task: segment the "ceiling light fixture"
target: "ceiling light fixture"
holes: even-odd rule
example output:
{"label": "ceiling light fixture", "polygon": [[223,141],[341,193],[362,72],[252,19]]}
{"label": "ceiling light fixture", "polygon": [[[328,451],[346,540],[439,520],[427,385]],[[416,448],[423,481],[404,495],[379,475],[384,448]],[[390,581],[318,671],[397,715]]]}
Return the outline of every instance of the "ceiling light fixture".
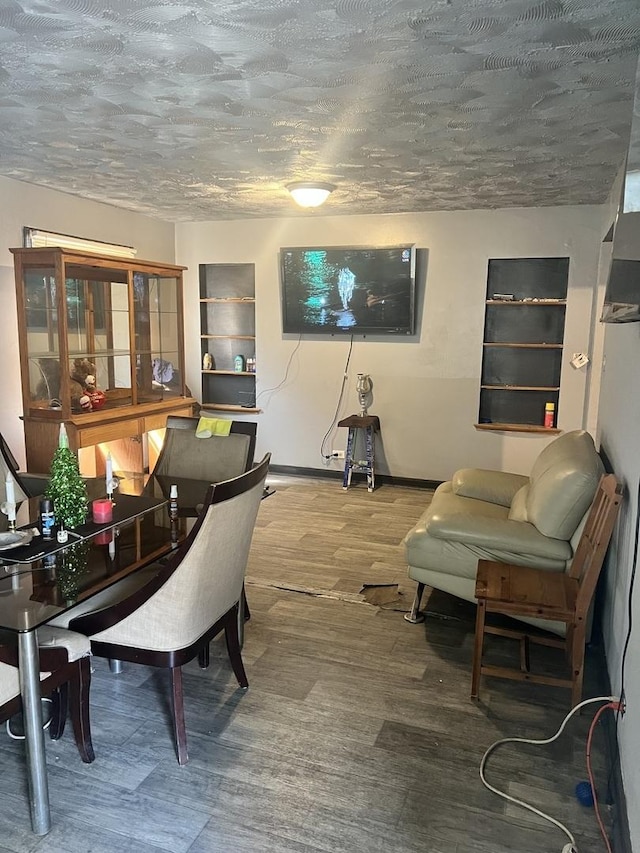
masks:
{"label": "ceiling light fixture", "polygon": [[332,184],[320,182],[296,182],[290,184],[286,187],[296,203],[300,206],[306,208],[317,207],[324,203],[330,194],[336,188]]}

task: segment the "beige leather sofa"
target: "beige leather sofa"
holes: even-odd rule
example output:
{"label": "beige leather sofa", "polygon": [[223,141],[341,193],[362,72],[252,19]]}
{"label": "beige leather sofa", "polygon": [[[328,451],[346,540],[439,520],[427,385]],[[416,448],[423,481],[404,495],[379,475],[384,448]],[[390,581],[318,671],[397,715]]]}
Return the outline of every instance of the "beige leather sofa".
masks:
{"label": "beige leather sofa", "polygon": [[[482,469],[460,469],[451,480],[438,486],[430,505],[405,540],[409,576],[419,584],[411,613],[404,617],[413,622],[422,620],[418,610],[425,584],[469,601],[474,601],[476,571],[478,559],[494,560],[564,572],[569,565],[591,502],[604,469],[591,437],[586,431],[574,431],[562,435],[553,441],[540,453],[528,477],[516,474]],[[561,634],[564,628],[559,622],[554,629]]]}

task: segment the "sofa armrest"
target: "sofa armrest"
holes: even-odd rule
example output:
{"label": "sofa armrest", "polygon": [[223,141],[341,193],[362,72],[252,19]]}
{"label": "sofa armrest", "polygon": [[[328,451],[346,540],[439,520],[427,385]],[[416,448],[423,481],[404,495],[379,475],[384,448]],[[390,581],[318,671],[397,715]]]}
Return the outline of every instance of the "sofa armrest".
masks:
{"label": "sofa armrest", "polygon": [[514,496],[518,490],[529,482],[529,478],[522,475],[504,472],[474,468],[465,468],[455,472],[452,479],[452,491],[459,496],[482,500],[503,506],[509,507]]}
{"label": "sofa armrest", "polygon": [[527,555],[561,561],[571,560],[572,550],[569,542],[544,536],[531,523],[466,514],[434,513],[426,523],[426,532],[434,538],[455,541],[468,546],[475,546],[483,549]]}

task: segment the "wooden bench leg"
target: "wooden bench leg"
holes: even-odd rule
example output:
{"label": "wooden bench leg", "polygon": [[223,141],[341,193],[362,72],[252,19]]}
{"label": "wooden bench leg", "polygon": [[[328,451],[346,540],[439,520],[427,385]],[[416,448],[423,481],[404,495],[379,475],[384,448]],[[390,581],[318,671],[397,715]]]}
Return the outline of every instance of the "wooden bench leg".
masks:
{"label": "wooden bench leg", "polygon": [[479,699],[479,691],[481,671],[484,634],[486,611],[486,603],[484,599],[479,599],[477,607],[474,649],[472,675],[471,698],[475,699]]}
{"label": "wooden bench leg", "polygon": [[571,704],[572,708],[579,704],[582,699],[584,668],[585,646],[586,638],[584,621],[576,624],[571,632],[571,667],[572,685]]}

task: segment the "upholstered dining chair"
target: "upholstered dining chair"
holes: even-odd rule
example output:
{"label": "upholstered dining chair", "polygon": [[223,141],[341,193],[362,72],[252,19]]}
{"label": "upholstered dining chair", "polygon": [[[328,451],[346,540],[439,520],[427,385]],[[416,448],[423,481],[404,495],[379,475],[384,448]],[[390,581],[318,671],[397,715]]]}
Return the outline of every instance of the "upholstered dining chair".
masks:
{"label": "upholstered dining chair", "polygon": [[241,687],[247,687],[248,683],[241,656],[238,633],[238,610],[252,535],[268,469],[270,453],[255,468],[233,479],[210,486],[201,512],[183,545],[164,563],[154,564],[108,588],[85,606],[79,605],[53,621],[90,636],[92,653],[114,660],[126,661],[169,669],[171,674],[173,722],[178,760],[181,765],[188,761],[182,673],[181,667],[199,654],[217,634],[224,630],[231,666]]}
{"label": "upholstered dining chair", "polygon": [[4,483],[8,473],[12,473],[15,483],[14,489],[15,493],[16,503],[20,503],[26,499],[31,497],[35,497],[44,493],[48,480],[48,476],[43,474],[31,474],[18,471],[18,464],[1,433],[0,436],[0,480]]}
{"label": "upholstered dining chair", "polygon": [[178,485],[180,516],[196,516],[203,504],[210,484],[224,481],[242,474],[253,466],[256,440],[257,424],[253,422],[231,421],[230,432],[227,436],[213,435],[207,438],[197,438],[196,433],[199,418],[170,416],[167,421],[163,444],[151,477],[147,484],[146,490],[159,497],[161,493],[167,494],[170,484]]}
{"label": "upholstered dining chair", "polygon": [[[91,763],[95,758],[91,735],[89,704],[89,694],[91,678],[90,655],[90,643],[87,637],[71,631],[47,626],[38,629],[41,688],[42,697],[51,697],[52,705],[51,721],[49,732],[51,738],[56,740],[63,736],[68,711],[70,710],[75,741],[83,763]],[[0,723],[4,722],[22,710],[19,679],[17,646],[14,635],[2,631],[0,635]]]}
{"label": "upholstered dining chair", "polygon": [[[257,432],[257,423],[250,421],[231,420],[229,434],[225,436],[213,435],[207,438],[198,438],[196,433],[200,418],[170,415],[167,419],[164,441],[153,472],[146,485],[145,492],[155,497],[168,496],[171,484],[177,485],[179,517],[196,517],[202,509],[210,484],[232,479],[253,467]],[[244,623],[251,617],[245,591],[243,587],[239,612],[239,629],[241,646],[244,641]],[[207,654],[203,651],[202,664],[206,666]]]}
{"label": "upholstered dining chair", "polygon": [[[24,472],[18,470],[18,464],[1,434],[0,435],[0,479],[4,483],[7,473],[12,473],[15,483],[14,488],[16,503],[20,503],[26,499],[40,496],[45,493],[49,479],[49,474],[41,473]],[[89,499],[97,498],[104,494],[104,477],[84,477]]]}
{"label": "upholstered dining chair", "polygon": [[[586,636],[590,606],[622,500],[622,488],[612,473],[601,478],[570,566],[564,573],[485,560],[479,560],[476,585],[477,612],[472,677],[471,697],[478,699],[481,675],[571,688],[572,708],[580,702],[582,694]],[[519,669],[483,664],[483,646],[486,633],[520,640],[520,665]],[[533,673],[530,664],[530,643],[565,649],[570,673],[568,677]],[[526,617],[566,624],[566,635],[564,639],[530,631],[485,624],[488,612],[516,618]]]}

